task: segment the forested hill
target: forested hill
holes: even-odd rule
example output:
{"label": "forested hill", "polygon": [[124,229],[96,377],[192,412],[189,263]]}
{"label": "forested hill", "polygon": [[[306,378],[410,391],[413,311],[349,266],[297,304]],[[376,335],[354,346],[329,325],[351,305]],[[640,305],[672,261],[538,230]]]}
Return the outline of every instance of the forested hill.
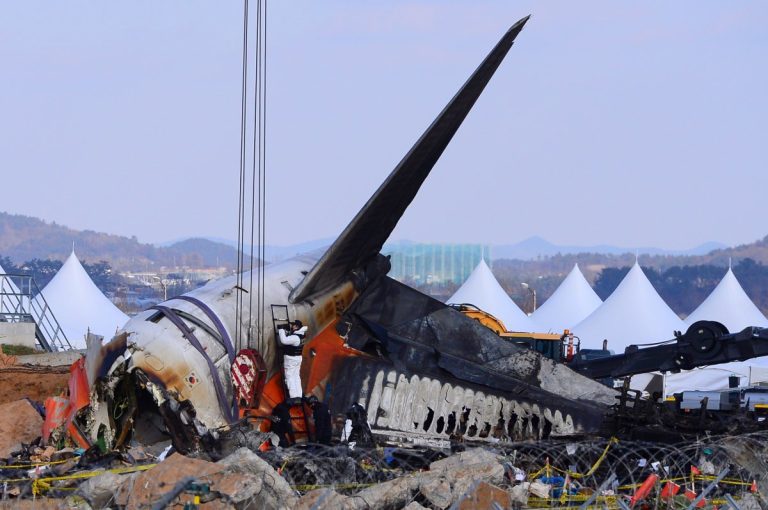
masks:
{"label": "forested hill", "polygon": [[135,271],[156,269],[162,266],[169,267],[187,266],[192,267],[236,267],[237,253],[234,247],[204,239],[188,239],[163,248],[140,242],[134,237],[127,237],[85,230],[81,231],[72,229],[54,222],[49,223],[36,218],[0,212],[0,255],[5,256],[17,263],[34,259],[47,259],[64,260],[70,253],[74,244],[77,255],[81,260],[96,261],[105,260],[116,270],[131,270]]}

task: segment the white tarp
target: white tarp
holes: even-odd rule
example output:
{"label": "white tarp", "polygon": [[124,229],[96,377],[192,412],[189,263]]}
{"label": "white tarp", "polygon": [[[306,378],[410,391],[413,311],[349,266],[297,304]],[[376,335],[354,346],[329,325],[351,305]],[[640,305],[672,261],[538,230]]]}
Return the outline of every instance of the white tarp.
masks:
{"label": "white tarp", "polygon": [[529,332],[533,330],[532,323],[528,316],[520,309],[503,289],[491,272],[485,261],[481,261],[462,285],[446,303],[451,304],[472,304],[501,320],[509,331],[522,331]]}
{"label": "white tarp", "polygon": [[601,348],[604,339],[608,339],[608,348],[616,353],[622,353],[628,345],[653,343],[673,339],[673,331],[684,331],[686,327],[682,320],[672,311],[658,294],[637,262],[606,301],[584,320],[570,328],[580,339],[582,348]]}
{"label": "white tarp", "polygon": [[565,329],[578,323],[588,316],[602,304],[602,300],[598,297],[581,272],[577,263],[571,271],[556,290],[542,306],[535,311],[531,317],[538,331],[545,332],[551,331],[560,333]]}
{"label": "white tarp", "polygon": [[738,332],[749,326],[768,327],[768,321],[746,294],[730,268],[712,293],[685,319],[686,324],[690,325],[699,320],[712,320],[724,324],[730,332]]}
{"label": "white tarp", "polygon": [[765,357],[759,359],[742,362],[731,362],[699,368],[674,374],[669,373],[665,375],[665,394],[670,395],[681,391],[698,390],[703,391],[728,389],[729,377],[733,375],[739,377],[739,386],[745,386],[762,382],[768,382],[768,361]]}
{"label": "white tarp", "polygon": [[117,308],[96,286],[86,272],[73,251],[61,268],[53,278],[41,291],[46,301],[73,348],[85,348],[85,335],[89,329],[91,333],[111,339],[117,329],[123,326],[129,317]]}

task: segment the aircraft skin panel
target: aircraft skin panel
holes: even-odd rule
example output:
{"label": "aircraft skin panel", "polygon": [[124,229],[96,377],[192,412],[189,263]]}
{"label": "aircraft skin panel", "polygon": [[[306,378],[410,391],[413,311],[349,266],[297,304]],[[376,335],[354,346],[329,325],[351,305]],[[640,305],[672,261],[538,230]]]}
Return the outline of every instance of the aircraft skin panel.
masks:
{"label": "aircraft skin panel", "polygon": [[473,106],[511,47],[515,39],[530,17],[525,17],[513,25],[505,34],[472,75],[419,139],[295,290],[291,293],[290,302],[297,303],[335,286],[348,277],[349,273],[364,266],[377,255],[435,164]]}
{"label": "aircraft skin panel", "polygon": [[[182,401],[193,401],[198,420],[208,428],[217,428],[226,425],[226,416],[222,414],[211,380],[210,369],[205,359],[184,336],[183,332],[155,309],[150,308],[132,317],[118,334],[128,334],[127,343],[133,353],[130,362],[130,370],[139,369],[178,397]],[[241,316],[244,343],[234,349],[249,347],[258,349],[268,366],[270,377],[280,367],[272,322],[270,304],[286,304],[290,289],[303,278],[302,271],[308,271],[317,259],[312,257],[303,256],[265,267],[265,283],[264,330],[260,341],[254,331],[248,344],[249,293],[243,293],[243,312]],[[205,303],[219,319],[234,343],[236,338],[237,322],[236,316],[237,302],[236,276],[229,276],[209,283],[186,294]],[[191,328],[208,356],[217,368],[228,399],[231,399],[230,361],[221,340],[182,316],[182,320]],[[326,317],[326,301],[320,301],[314,309],[305,304],[289,305],[290,319],[298,319],[314,328],[326,327],[316,317],[327,323],[334,319]],[[200,308],[192,303],[172,297],[159,305],[193,317],[215,331],[216,327]],[[242,280],[249,283],[251,274],[245,273]],[[353,294],[348,290],[346,300],[353,300]],[[251,315],[256,322],[257,309]]]}

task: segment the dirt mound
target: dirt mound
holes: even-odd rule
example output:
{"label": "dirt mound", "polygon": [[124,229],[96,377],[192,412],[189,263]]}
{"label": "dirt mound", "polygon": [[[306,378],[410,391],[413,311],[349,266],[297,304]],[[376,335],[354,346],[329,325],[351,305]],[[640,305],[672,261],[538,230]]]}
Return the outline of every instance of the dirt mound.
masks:
{"label": "dirt mound", "polygon": [[66,391],[69,377],[69,366],[45,367],[35,367],[23,365],[13,365],[9,366],[0,366],[0,404],[16,401],[26,397],[42,403],[47,397],[58,395]]}

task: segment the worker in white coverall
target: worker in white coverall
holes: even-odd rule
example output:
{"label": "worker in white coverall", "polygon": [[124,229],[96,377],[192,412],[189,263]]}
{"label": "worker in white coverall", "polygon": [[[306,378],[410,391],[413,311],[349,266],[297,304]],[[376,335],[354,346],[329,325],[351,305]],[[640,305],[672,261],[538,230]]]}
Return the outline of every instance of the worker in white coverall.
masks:
{"label": "worker in white coverall", "polygon": [[296,320],[290,324],[290,334],[283,328],[278,329],[279,338],[283,351],[283,361],[284,377],[290,399],[301,398],[303,394],[300,371],[302,360],[302,345],[301,345],[308,328],[302,325],[301,321]]}

